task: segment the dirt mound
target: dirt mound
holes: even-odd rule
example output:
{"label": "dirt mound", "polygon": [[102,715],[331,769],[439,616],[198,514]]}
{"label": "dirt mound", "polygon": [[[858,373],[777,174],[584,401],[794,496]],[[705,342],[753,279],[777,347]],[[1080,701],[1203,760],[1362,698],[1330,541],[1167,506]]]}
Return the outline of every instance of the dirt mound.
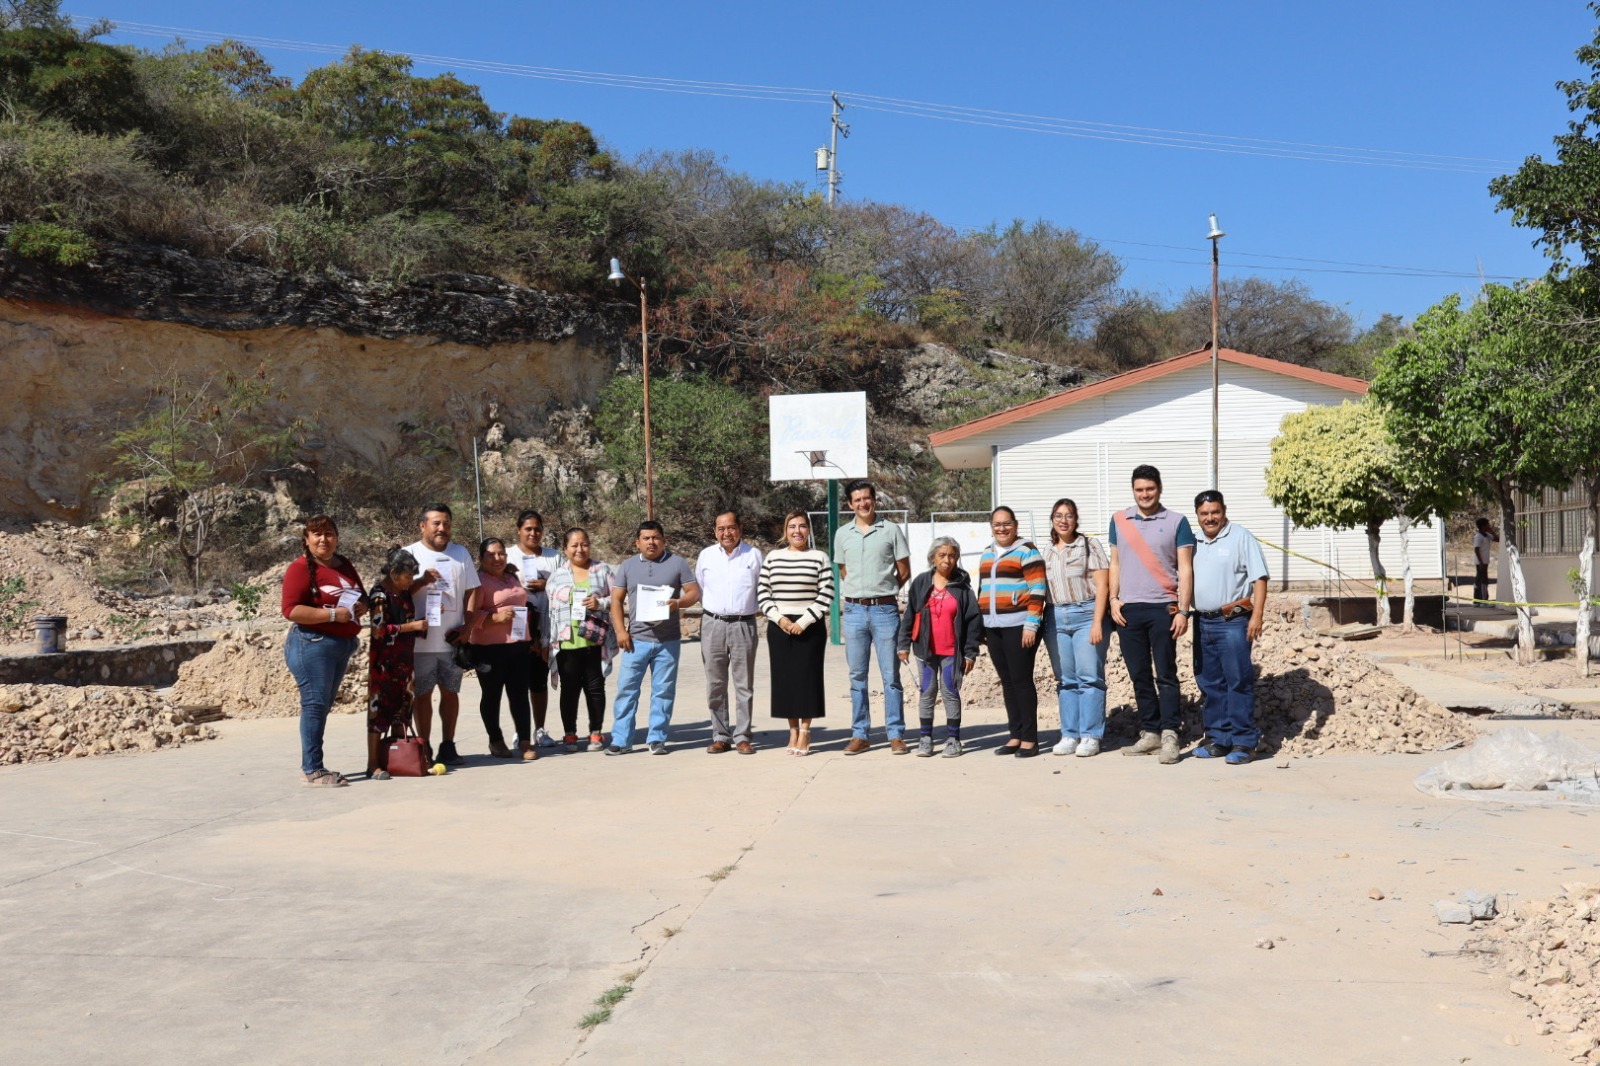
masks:
{"label": "dirt mound", "polygon": [[[218,706],[231,718],[291,717],[299,714],[299,692],[283,658],[284,629],[269,630],[233,630],[223,632],[211,650],[181,665],[173,697],[181,705]],[[366,640],[360,640],[336,699],[335,713],[364,713],[366,705],[368,663]]]}
{"label": "dirt mound", "polygon": [[1580,1062],[1600,1063],[1600,983],[1595,980],[1600,968],[1600,885],[1578,883],[1563,886],[1563,895],[1551,901],[1517,901],[1505,915],[1477,927],[1478,935],[1467,942],[1466,949],[1499,956],[1512,992],[1529,1003],[1529,1013],[1542,1035],[1555,1034],[1565,1039],[1567,1057]]}
{"label": "dirt mound", "polygon": [[77,527],[55,522],[42,522],[26,532],[0,532],[0,644],[34,642],[33,618],[38,615],[65,615],[69,620],[68,645],[105,640],[134,641],[196,631],[230,621],[234,610],[224,589],[193,596],[178,594],[155,597],[133,596],[95,584],[94,567],[103,554],[124,539],[123,535],[87,526]]}
{"label": "dirt mound", "polygon": [[[1422,696],[1337,640],[1306,634],[1300,625],[1270,614],[1255,648],[1257,717],[1266,751],[1305,755],[1339,752],[1428,752],[1470,741],[1478,734],[1474,725]],[[1107,740],[1130,741],[1137,738],[1138,726],[1132,686],[1114,636],[1107,664],[1108,706]],[[1199,692],[1194,679],[1191,637],[1185,636],[1178,649],[1178,665],[1185,736],[1197,739],[1202,733]],[[1004,705],[998,680],[987,657],[982,657],[963,688],[963,701],[972,706],[998,707]],[[1058,727],[1056,688],[1047,655],[1041,648],[1034,667],[1041,727]]]}
{"label": "dirt mound", "polygon": [[147,690],[105,687],[80,688],[54,685],[0,686],[0,765],[37,762],[131,750],[149,751],[216,737],[214,729],[194,722],[162,695]]}

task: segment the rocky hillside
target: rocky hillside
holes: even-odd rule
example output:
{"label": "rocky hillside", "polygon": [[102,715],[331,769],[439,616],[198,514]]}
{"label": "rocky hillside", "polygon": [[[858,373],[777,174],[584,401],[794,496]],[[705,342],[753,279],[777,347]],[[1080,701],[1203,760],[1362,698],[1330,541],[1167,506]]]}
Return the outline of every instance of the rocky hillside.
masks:
{"label": "rocky hillside", "polygon": [[[471,457],[476,444],[486,497],[544,503],[556,495],[599,511],[618,486],[617,472],[607,470],[591,414],[597,395],[613,374],[637,371],[636,335],[629,337],[633,308],[521,288],[485,276],[439,275],[404,285],[381,285],[346,276],[303,277],[153,246],[104,246],[91,263],[78,267],[49,266],[0,249],[0,349],[8,354],[10,400],[0,421],[0,518],[82,521],[102,511],[101,477],[115,467],[111,435],[151,412],[158,390],[174,381],[207,381],[228,374],[264,374],[275,390],[268,413],[282,425],[301,418],[307,427],[295,439],[296,465],[262,474],[258,492],[269,530],[321,501],[333,471],[353,472],[373,492],[406,495],[413,489],[402,463],[424,460],[466,498],[473,490]],[[927,345],[883,352],[861,368],[856,386],[869,392],[875,473],[892,493],[920,477],[923,499],[939,498],[938,471],[926,453],[926,431],[1077,384],[1081,372],[989,350]]]}

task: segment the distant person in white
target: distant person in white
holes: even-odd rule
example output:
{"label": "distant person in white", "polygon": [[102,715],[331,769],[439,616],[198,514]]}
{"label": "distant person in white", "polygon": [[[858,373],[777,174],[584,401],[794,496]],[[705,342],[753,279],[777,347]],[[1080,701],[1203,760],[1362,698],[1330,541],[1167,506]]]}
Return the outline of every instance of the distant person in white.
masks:
{"label": "distant person in white", "polygon": [[[549,576],[561,562],[560,553],[544,546],[542,517],[537,510],[527,509],[517,515],[515,545],[507,547],[508,563],[516,567],[528,596],[528,605],[532,614],[531,631],[541,631],[549,609],[548,596],[545,590]],[[549,665],[542,642],[535,641],[531,655],[529,688],[534,734],[530,741],[540,747],[553,747],[556,743],[545,729],[549,702]],[[577,742],[575,736],[565,738],[569,744]]]}
{"label": "distant person in white", "polygon": [[430,621],[425,635],[416,639],[413,710],[416,733],[431,749],[432,689],[440,688],[441,741],[434,757],[449,766],[462,764],[454,742],[459,709],[459,693],[464,671],[455,665],[452,645],[463,633],[465,622],[474,605],[479,581],[475,564],[465,548],[451,542],[452,511],[444,503],[430,503],[422,509],[419,519],[420,540],[406,548],[415,557],[422,572],[411,588],[416,617]]}
{"label": "distant person in white", "polygon": [[1473,549],[1475,561],[1474,591],[1473,596],[1475,600],[1488,600],[1489,566],[1495,550],[1494,546],[1499,542],[1499,534],[1486,517],[1479,517],[1476,521],[1476,530],[1473,537]]}
{"label": "distant person in white", "polygon": [[[701,643],[713,737],[707,751],[714,754],[734,749],[741,754],[753,754],[753,685],[757,644],[756,616],[758,586],[763,559],[760,552],[742,541],[742,525],[736,511],[728,510],[716,515],[714,529],[717,543],[701,551],[693,570],[701,591],[703,613]],[[736,716],[730,728],[728,709],[728,689],[731,678]]]}

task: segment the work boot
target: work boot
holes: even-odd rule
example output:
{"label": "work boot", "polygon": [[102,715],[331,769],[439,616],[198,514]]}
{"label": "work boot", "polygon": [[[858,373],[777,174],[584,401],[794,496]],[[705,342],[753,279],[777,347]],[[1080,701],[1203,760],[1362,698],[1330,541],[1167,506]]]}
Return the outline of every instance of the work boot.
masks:
{"label": "work boot", "polygon": [[1141,731],[1135,744],[1123,750],[1123,755],[1146,755],[1156,752],[1161,746],[1161,736],[1155,732]]}
{"label": "work boot", "polygon": [[1159,745],[1160,750],[1158,758],[1159,763],[1165,765],[1176,764],[1179,760],[1180,745],[1176,731],[1170,730],[1163,730],[1160,736]]}

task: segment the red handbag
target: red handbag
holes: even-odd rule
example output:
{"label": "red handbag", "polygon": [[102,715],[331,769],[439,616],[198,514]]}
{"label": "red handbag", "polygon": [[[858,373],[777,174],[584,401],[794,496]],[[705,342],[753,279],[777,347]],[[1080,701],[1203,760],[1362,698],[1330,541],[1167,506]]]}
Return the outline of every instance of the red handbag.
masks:
{"label": "red handbag", "polygon": [[403,726],[406,735],[398,738],[390,738],[383,743],[386,760],[385,768],[392,777],[425,777],[429,770],[426,746],[410,729],[409,722]]}

